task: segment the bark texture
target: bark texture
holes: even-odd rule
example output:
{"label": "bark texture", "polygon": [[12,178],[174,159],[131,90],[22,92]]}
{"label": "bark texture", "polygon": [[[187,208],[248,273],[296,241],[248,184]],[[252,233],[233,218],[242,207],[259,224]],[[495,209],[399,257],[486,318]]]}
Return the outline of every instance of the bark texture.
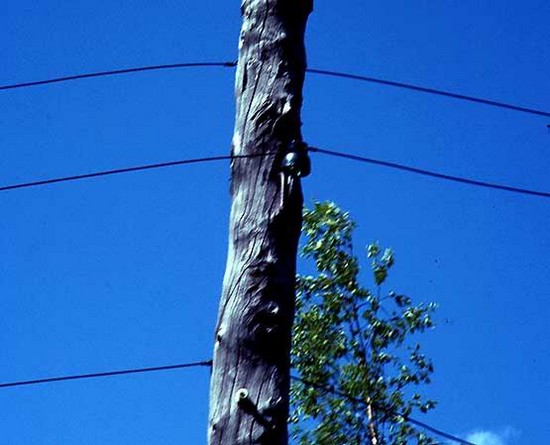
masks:
{"label": "bark texture", "polygon": [[209,445],[243,445],[248,444],[281,445],[288,443],[287,429],[291,328],[293,319],[297,245],[301,227],[302,195],[299,178],[290,179],[284,192],[280,176],[282,160],[293,140],[301,141],[301,118],[302,90],[306,65],[304,43],[304,35],[307,18],[312,9],[312,0],[244,0],[241,7],[243,22],[239,45],[239,59],[236,77],[236,120],[232,146],[232,155],[267,155],[233,160],[231,168],[231,209],[228,256],[216,331],[210,400]]}

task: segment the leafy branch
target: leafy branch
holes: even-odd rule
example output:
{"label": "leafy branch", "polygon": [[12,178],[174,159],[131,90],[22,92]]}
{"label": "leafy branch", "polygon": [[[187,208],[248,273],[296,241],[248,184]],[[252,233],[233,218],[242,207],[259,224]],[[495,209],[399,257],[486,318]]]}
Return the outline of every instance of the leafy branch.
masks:
{"label": "leafy branch", "polygon": [[433,367],[431,360],[424,355],[419,344],[412,341],[419,334],[434,327],[432,316],[436,306],[432,303],[414,305],[409,297],[392,291],[381,297],[382,289],[395,262],[392,250],[380,248],[377,243],[367,246],[366,256],[370,264],[376,291],[372,292],[359,284],[359,260],[353,253],[352,237],[355,224],[347,213],[342,211],[334,203],[324,202],[304,211],[303,234],[306,240],[301,254],[315,263],[317,275],[297,276],[297,295],[296,314],[293,335],[292,365],[300,379],[294,382],[291,389],[293,436],[300,445],[332,445],[336,443],[350,445],[403,445],[412,440],[419,445],[435,444],[434,440],[407,423],[406,418],[414,411],[427,412],[435,407],[435,402],[422,396],[417,390],[420,385],[429,383]]}

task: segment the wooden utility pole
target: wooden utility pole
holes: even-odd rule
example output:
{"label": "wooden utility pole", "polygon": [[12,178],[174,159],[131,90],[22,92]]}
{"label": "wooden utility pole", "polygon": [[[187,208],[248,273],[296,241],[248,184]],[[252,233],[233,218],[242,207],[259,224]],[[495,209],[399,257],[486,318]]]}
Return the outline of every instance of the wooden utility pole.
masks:
{"label": "wooden utility pole", "polygon": [[228,256],[216,331],[210,401],[210,419],[208,435],[210,445],[242,445],[246,444],[283,445],[288,443],[287,422],[288,412],[291,328],[293,320],[297,245],[301,227],[302,197],[300,178],[308,173],[307,154],[301,143],[301,118],[302,90],[306,65],[304,36],[307,18],[312,9],[313,0],[242,0],[243,21],[239,45],[239,58],[236,77],[236,119],[232,147],[231,184],[231,208]]}

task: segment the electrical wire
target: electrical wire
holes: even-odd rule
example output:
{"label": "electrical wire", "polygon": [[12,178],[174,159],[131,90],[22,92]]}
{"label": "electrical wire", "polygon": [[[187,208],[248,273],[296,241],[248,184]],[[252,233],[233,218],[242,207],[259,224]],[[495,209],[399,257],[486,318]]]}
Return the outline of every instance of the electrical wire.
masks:
{"label": "electrical wire", "polygon": [[225,160],[230,160],[243,158],[266,157],[274,154],[268,153],[245,155],[227,155],[206,157],[189,159],[172,161],[160,163],[143,165],[96,172],[84,174],[61,177],[15,184],[0,186],[0,192],[18,189],[34,187],[52,184],[56,183],[74,181],[91,178],[105,176],[121,174],[132,172],[172,167],[189,164],[211,162]]}
{"label": "electrical wire", "polygon": [[[202,361],[170,365],[141,368],[135,368],[122,370],[62,376],[4,383],[0,383],[0,388],[27,386],[66,381],[75,380],[91,379],[125,375],[143,373],[156,372],[197,367],[212,367],[212,360],[206,360]],[[425,423],[392,411],[390,414],[402,417],[406,421],[416,425],[447,439],[455,441],[464,445],[476,445],[474,444],[444,432]],[[310,386],[345,397],[357,403],[366,404],[364,400],[352,397],[328,387],[311,382],[292,375],[292,379],[299,381],[305,385]]]}
{"label": "electrical wire", "polygon": [[[433,427],[428,424],[415,419],[391,409],[384,407],[379,404],[373,403],[376,407],[387,414],[403,418],[407,422],[415,425],[431,432],[434,434],[464,445],[477,445],[473,443],[455,436]],[[335,395],[346,398],[351,401],[363,405],[367,405],[366,401],[349,395],[340,391],[338,391],[333,388],[303,379],[297,376],[291,376],[291,379],[298,381],[307,386],[310,386]]]}
{"label": "electrical wire", "polygon": [[22,381],[4,383],[0,383],[0,388],[4,388],[13,387],[33,385],[73,380],[77,380],[97,378],[132,374],[162,371],[198,367],[212,367],[212,360],[206,361],[194,362],[164,366],[130,369],[115,371],[63,376]]}
{"label": "electrical wire", "polygon": [[377,78],[342,72],[318,69],[311,68],[306,70],[307,72],[320,75],[355,80],[373,83],[405,89],[435,95],[456,99],[478,103],[494,107],[508,109],[514,111],[536,115],[550,117],[550,112],[543,111],[501,102],[447,91],[426,87],[400,82]]}
{"label": "electrical wire", "polygon": [[521,194],[546,198],[550,198],[550,192],[525,189],[506,185],[491,183],[483,181],[454,176],[423,169],[412,167],[405,165],[351,154],[314,147],[309,147],[308,150],[312,152],[316,152],[327,155],[380,166],[393,169],[449,181],[457,182],[473,186],[482,187]]}
{"label": "electrical wire", "polygon": [[[341,78],[366,82],[405,89],[423,93],[442,96],[454,99],[462,100],[533,115],[550,117],[550,112],[497,101],[433,88],[420,86],[396,81],[338,71],[313,68],[307,68],[306,72],[317,75]],[[138,72],[185,68],[212,67],[226,67],[231,68],[237,66],[237,62],[233,61],[223,61],[219,62],[194,62],[144,66],[72,75],[48,79],[26,82],[4,85],[0,85],[0,90],[6,90],[30,87],[90,78],[118,75],[133,73]]]}
{"label": "electrical wire", "polygon": [[[550,193],[541,191],[520,188],[506,185],[498,184],[440,173],[432,171],[386,161],[351,154],[337,151],[328,150],[316,147],[308,147],[308,151],[370,164],[402,171],[449,181],[461,183],[473,186],[493,189],[525,195],[550,198]],[[143,165],[76,175],[61,177],[15,184],[0,186],[0,192],[4,192],[17,189],[36,187],[63,182],[67,182],[98,177],[121,174],[132,172],[164,168],[196,163],[202,163],[243,158],[265,157],[275,155],[275,152],[268,152],[248,155],[226,155],[179,160],[160,163]]]}
{"label": "electrical wire", "polygon": [[0,90],[6,90],[30,87],[49,84],[66,82],[75,80],[79,80],[89,78],[102,77],[140,72],[173,69],[190,68],[207,67],[234,67],[237,62],[190,62],[188,63],[181,63],[158,65],[136,67],[89,73],[79,74],[41,80],[26,82],[11,84],[0,86]]}

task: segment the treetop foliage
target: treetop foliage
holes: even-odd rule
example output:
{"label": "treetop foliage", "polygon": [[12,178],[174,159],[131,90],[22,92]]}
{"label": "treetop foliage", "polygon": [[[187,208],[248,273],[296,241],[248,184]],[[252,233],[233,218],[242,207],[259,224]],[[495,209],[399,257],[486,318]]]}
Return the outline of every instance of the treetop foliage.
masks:
{"label": "treetop foliage", "polygon": [[369,244],[364,255],[370,263],[375,290],[370,290],[359,283],[360,267],[358,258],[354,255],[352,237],[356,225],[349,215],[331,202],[314,203],[313,209],[304,209],[303,233],[305,240],[301,254],[315,263],[317,274],[297,277],[297,296],[295,321],[293,332],[292,366],[298,378],[293,381],[291,392],[292,415],[292,437],[301,445],[365,445],[403,445],[409,443],[424,445],[434,444],[434,440],[410,425],[405,419],[415,411],[426,412],[435,407],[435,402],[422,396],[419,391],[421,385],[429,383],[433,365],[415,341],[419,334],[434,327],[432,316],[436,305],[432,303],[415,305],[409,297],[392,291],[382,294],[390,270],[394,265],[394,255],[390,249],[382,249],[377,243]]}

